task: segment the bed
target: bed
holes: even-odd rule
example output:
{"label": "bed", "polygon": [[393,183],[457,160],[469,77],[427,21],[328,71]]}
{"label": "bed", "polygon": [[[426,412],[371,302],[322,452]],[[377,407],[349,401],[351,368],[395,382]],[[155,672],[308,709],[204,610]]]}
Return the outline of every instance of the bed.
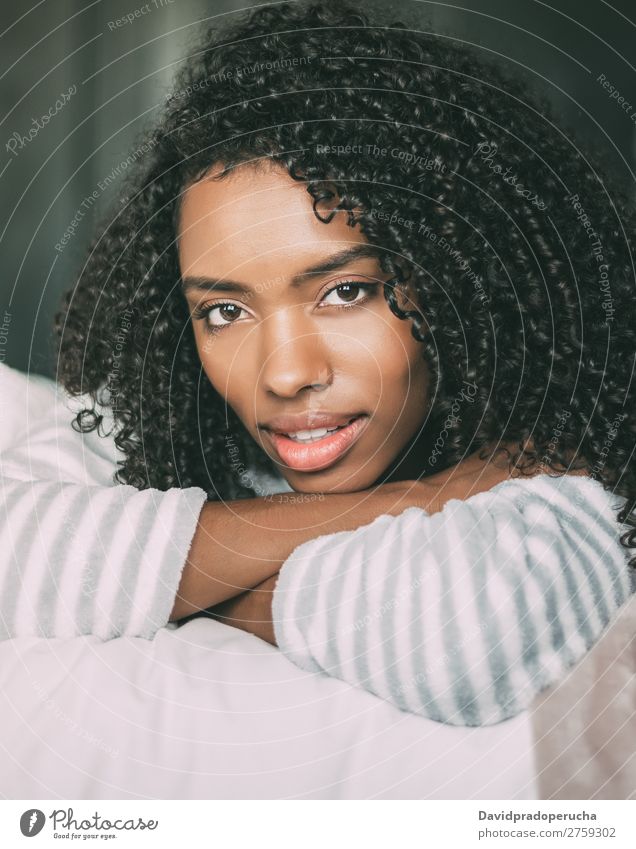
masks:
{"label": "bed", "polygon": [[622,607],[617,618],[601,639],[559,685],[543,692],[535,699],[531,713],[532,733],[539,799],[636,799],[636,595]]}
{"label": "bed", "polygon": [[21,638],[0,642],[0,676],[2,680],[1,744],[4,767],[0,774],[0,793],[3,798],[119,799],[144,798],[201,799],[536,799],[531,723],[528,712],[497,726],[469,729],[447,726],[402,711],[373,695],[325,675],[303,672],[288,661],[276,648],[254,636],[209,619],[195,619],[180,627],[161,628],[154,640],[119,638],[103,642],[92,636],[64,639]]}

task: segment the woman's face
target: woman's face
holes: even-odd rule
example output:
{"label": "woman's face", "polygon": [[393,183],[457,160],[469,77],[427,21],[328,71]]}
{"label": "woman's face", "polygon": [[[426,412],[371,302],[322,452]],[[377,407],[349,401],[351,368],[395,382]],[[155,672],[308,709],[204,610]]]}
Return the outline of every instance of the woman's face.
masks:
{"label": "woman's face", "polygon": [[358,228],[349,227],[341,210],[328,225],[316,219],[307,189],[274,164],[262,169],[243,165],[219,182],[205,179],[189,187],[183,197],[178,240],[180,269],[201,363],[212,385],[228,402],[257,443],[271,457],[291,487],[299,492],[345,492],[362,490],[374,484],[421,428],[426,412],[428,374],[419,343],[411,336],[411,323],[394,317],[384,298],[381,284],[387,279],[372,248]]}

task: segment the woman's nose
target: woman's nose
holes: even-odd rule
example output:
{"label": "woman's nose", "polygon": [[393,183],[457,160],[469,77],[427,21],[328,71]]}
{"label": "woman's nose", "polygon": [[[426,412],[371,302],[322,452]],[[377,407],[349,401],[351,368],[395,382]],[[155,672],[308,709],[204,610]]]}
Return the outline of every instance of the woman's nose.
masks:
{"label": "woman's nose", "polygon": [[263,322],[261,353],[262,360],[261,379],[264,389],[283,397],[293,397],[301,390],[307,387],[321,388],[331,382],[331,370],[328,353],[324,340],[313,322],[303,317],[302,309],[280,311]]}

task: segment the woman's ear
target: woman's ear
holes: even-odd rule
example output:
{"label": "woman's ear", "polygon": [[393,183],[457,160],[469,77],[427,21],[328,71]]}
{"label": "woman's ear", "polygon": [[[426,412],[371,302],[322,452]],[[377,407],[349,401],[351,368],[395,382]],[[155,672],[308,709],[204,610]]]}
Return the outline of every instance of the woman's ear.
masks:
{"label": "woman's ear", "polygon": [[402,311],[409,312],[422,312],[419,308],[417,296],[413,280],[413,270],[411,265],[403,258],[396,258],[397,270],[396,275],[397,279],[394,286],[394,293],[397,305]]}
{"label": "woman's ear", "polygon": [[407,282],[396,283],[394,290],[397,304],[401,310],[405,311],[408,310],[413,309],[410,288]]}
{"label": "woman's ear", "polygon": [[421,313],[419,306],[415,289],[411,281],[407,280],[396,284],[394,291],[397,303],[400,309],[406,312],[417,312]]}

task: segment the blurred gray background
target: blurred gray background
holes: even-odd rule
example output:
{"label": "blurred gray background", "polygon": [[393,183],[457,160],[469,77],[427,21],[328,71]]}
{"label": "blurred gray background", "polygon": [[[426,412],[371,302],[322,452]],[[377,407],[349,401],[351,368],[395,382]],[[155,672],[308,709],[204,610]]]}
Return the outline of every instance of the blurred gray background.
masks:
{"label": "blurred gray background", "polygon": [[[113,0],[25,0],[13,3],[3,0],[0,6],[0,361],[21,369],[54,376],[52,321],[63,291],[71,287],[84,259],[85,248],[99,217],[117,196],[121,164],[138,145],[140,132],[154,123],[180,59],[195,45],[203,22],[221,19],[249,6],[230,0]],[[601,0],[558,0],[554,5],[533,0],[462,0],[461,6],[415,0],[368,3],[361,0],[348,0],[354,7],[380,6],[385,16],[399,19],[415,28],[428,29],[480,46],[488,57],[495,56],[511,71],[517,63],[530,69],[569,125],[601,146],[610,167],[632,192],[636,162],[636,2],[627,0],[610,4]],[[600,73],[620,92],[632,109],[621,106],[598,81]],[[116,25],[116,20],[145,7],[131,23]],[[74,231],[60,250],[56,248],[71,223]],[[54,113],[46,125],[41,119],[54,107]],[[55,112],[59,98],[66,102]]]}

